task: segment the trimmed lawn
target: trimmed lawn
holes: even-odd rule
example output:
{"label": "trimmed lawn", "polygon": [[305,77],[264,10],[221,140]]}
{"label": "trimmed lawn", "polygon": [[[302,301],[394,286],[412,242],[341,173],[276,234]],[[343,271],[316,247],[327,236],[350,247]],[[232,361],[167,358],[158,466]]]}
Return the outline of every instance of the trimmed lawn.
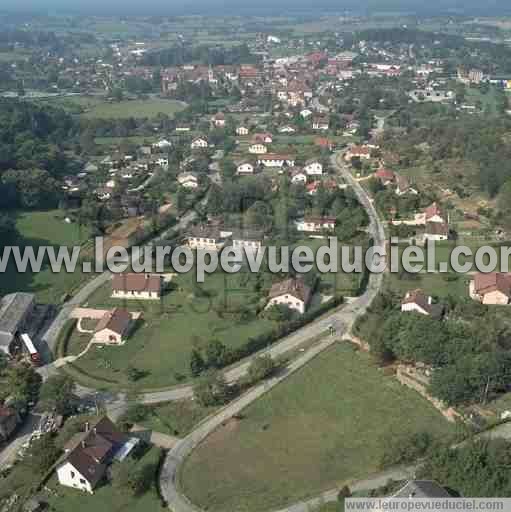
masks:
{"label": "trimmed lawn", "polygon": [[368,354],[356,351],[352,346],[342,343],[323,353],[313,362],[243,411],[243,419],[230,421],[206,439],[191,455],[183,467],[180,479],[185,494],[195,503],[209,510],[248,512],[272,509],[311,496],[340,484],[365,477],[379,470],[379,463],[388,435],[398,436],[424,431],[440,437],[450,436],[456,430],[430,404],[413,391],[400,385],[394,377],[384,376],[383,371],[374,366]]}
{"label": "trimmed lawn", "polygon": [[140,496],[135,497],[124,489],[120,489],[108,483],[98,488],[93,495],[85,494],[76,490],[58,485],[55,475],[47,485],[56,492],[43,497],[49,504],[50,509],[56,512],[91,512],[122,512],[126,511],[135,512],[145,512],[163,510],[160,500],[157,493],[156,470],[159,460],[159,449],[151,448],[138,463],[137,466],[150,464],[155,466],[154,482],[149,490]]}
{"label": "trimmed lawn", "polygon": [[[254,316],[245,320],[238,320],[227,314],[222,318],[215,309],[219,301],[224,301],[228,308],[243,304],[255,311],[258,295],[248,286],[242,282],[243,274],[231,275],[216,273],[207,276],[202,288],[208,296],[195,296],[193,281],[195,277],[193,272],[175,277],[170,288],[161,301],[123,300],[110,298],[111,287],[109,283],[92,295],[87,303],[88,307],[110,308],[116,306],[143,313],[143,320],[124,346],[114,347],[93,346],[86,355],[76,361],[73,365],[87,375],[97,379],[105,386],[127,388],[130,384],[125,371],[129,366],[133,366],[145,373],[136,383],[138,389],[155,389],[175,385],[191,379],[189,368],[189,358],[192,348],[205,346],[211,339],[218,339],[228,347],[235,348],[242,346],[249,338],[269,332],[276,326],[274,322]],[[75,331],[68,342],[68,353],[77,354],[89,335],[81,335]]]}
{"label": "trimmed lawn", "polygon": [[[39,246],[52,246],[56,248],[63,246],[71,247],[81,245],[89,239],[89,230],[75,223],[67,224],[64,220],[65,215],[60,210],[51,210],[49,211],[37,211],[23,212],[15,214],[17,230],[20,236],[12,245],[19,246],[21,251],[25,247],[32,246],[36,251]],[[44,303],[51,303],[60,302],[63,296],[74,289],[88,277],[79,269],[73,273],[61,272],[57,274],[52,272],[48,265],[44,265],[41,272],[35,274],[30,272],[23,273],[17,272],[16,267],[11,257],[7,270],[1,277],[0,284],[0,295],[17,291],[22,291],[35,293],[39,302]]]}
{"label": "trimmed lawn", "polygon": [[146,418],[138,423],[146,428],[154,431],[176,436],[183,437],[193,430],[197,424],[209,415],[214,413],[217,409],[216,407],[201,407],[196,401],[188,400],[181,400],[153,406],[146,406],[148,414]]}

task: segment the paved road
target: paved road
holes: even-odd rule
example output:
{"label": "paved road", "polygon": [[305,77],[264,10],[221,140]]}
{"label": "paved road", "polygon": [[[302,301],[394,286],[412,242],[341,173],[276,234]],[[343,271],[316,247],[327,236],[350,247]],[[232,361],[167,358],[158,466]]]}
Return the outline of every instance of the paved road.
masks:
{"label": "paved road", "polygon": [[28,441],[33,432],[38,428],[40,420],[40,415],[36,414],[30,413],[23,424],[19,428],[14,436],[7,445],[2,445],[0,449],[0,469],[4,468],[14,461],[17,453],[25,442]]}
{"label": "paved road", "polygon": [[[207,419],[185,438],[180,441],[168,454],[161,471],[160,480],[160,487],[163,496],[173,512],[200,512],[199,508],[194,505],[183,495],[178,490],[178,474],[180,466],[185,459],[199,444],[203,440],[223,423],[231,418],[305,365],[337,341],[338,337],[328,337],[315,344],[301,356],[289,364],[281,374],[254,387],[238,399],[224,407],[219,413]],[[338,327],[338,333],[339,339],[350,331],[355,320],[364,313],[381,288],[383,280],[383,274],[371,274],[366,292],[342,309],[333,313],[326,318],[318,322],[319,326],[310,325],[301,330],[293,336],[304,336],[303,342],[309,334],[317,333],[316,328],[327,327],[330,323],[335,322]],[[332,155],[332,164],[344,178],[348,184],[352,186],[359,200],[366,210],[370,219],[369,230],[375,241],[375,245],[384,246],[384,228],[370,199],[364,190],[356,181],[343,163],[341,155]]]}

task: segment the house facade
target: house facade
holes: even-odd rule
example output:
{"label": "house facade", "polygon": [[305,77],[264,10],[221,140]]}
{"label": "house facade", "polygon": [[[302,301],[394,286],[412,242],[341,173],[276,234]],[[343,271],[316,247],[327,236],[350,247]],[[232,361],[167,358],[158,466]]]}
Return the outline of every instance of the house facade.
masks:
{"label": "house facade", "polygon": [[491,273],[479,273],[475,274],[469,285],[469,294],[472,299],[486,305],[508,305],[511,301],[511,273],[505,273],[493,272]]}
{"label": "house facade", "polygon": [[292,278],[275,284],[271,287],[269,295],[269,301],[266,307],[267,308],[277,305],[281,305],[286,306],[300,314],[304,314],[311,298],[311,289],[304,283],[302,279]]}
{"label": "house facade", "polygon": [[305,172],[310,176],[315,176],[324,174],[323,173],[323,166],[321,162],[316,159],[312,159],[307,161],[304,167]]}
{"label": "house facade", "polygon": [[132,315],[127,311],[120,308],[114,308],[113,310],[107,311],[97,324],[94,332],[93,341],[96,343],[108,345],[121,345],[125,343],[132,326]]}
{"label": "house facade", "polygon": [[305,218],[296,222],[296,227],[299,232],[316,233],[320,233],[326,231],[331,231],[335,229],[336,221],[335,217],[305,217]]}
{"label": "house facade", "polygon": [[295,163],[295,158],[289,155],[273,154],[268,154],[259,157],[258,161],[258,165],[263,165],[264,167],[275,168],[281,168],[285,166],[293,167]]}
{"label": "house facade", "polygon": [[254,165],[250,162],[242,162],[237,165],[237,167],[236,174],[241,176],[246,175],[253,175],[255,171],[255,169]]}
{"label": "house facade", "polygon": [[227,236],[216,227],[202,226],[198,226],[191,230],[187,237],[187,246],[194,250],[220,251],[225,245]]}
{"label": "house facade", "polygon": [[119,451],[124,449],[128,441],[127,437],[119,431],[106,416],[91,424],[85,423],[85,431],[77,434],[70,440],[64,448],[64,454],[58,462],[56,468],[57,477],[60,485],[72,488],[92,494],[100,482],[105,478],[109,466]]}
{"label": "house facade", "polygon": [[159,300],[162,295],[162,276],[154,274],[120,273],[114,274],[112,282],[112,298],[123,299],[154,300]]}
{"label": "house facade", "polygon": [[248,149],[249,153],[254,154],[266,154],[268,150],[266,145],[262,143],[254,143],[250,145]]}
{"label": "house facade", "polygon": [[203,137],[197,137],[192,141],[190,145],[191,149],[205,149],[209,147],[209,144],[207,139]]}

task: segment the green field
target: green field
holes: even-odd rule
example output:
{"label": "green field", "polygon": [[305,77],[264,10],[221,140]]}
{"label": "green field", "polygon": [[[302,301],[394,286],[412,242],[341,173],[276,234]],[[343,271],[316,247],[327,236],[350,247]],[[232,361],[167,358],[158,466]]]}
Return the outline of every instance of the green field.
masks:
{"label": "green field", "polygon": [[[96,385],[114,388],[130,386],[125,370],[131,365],[144,372],[144,376],[136,383],[137,389],[155,389],[173,385],[190,380],[189,358],[192,348],[205,346],[211,339],[218,339],[229,347],[238,348],[250,338],[270,331],[277,324],[255,316],[245,320],[236,320],[227,313],[222,318],[216,310],[216,303],[225,301],[228,308],[247,304],[253,312],[259,296],[241,283],[242,274],[227,275],[216,273],[207,276],[203,288],[206,293],[202,296],[193,295],[198,292],[192,283],[196,275],[190,273],[177,276],[161,301],[124,301],[110,298],[111,289],[109,283],[91,296],[86,305],[108,308],[118,306],[143,313],[144,319],[123,347],[94,347],[84,356],[75,362],[68,372],[76,368],[96,380]],[[77,354],[84,348],[90,338],[90,334],[81,334],[75,331],[68,343],[68,353]],[[76,374],[77,378],[85,383],[91,383],[81,374]]]}
{"label": "green field", "polygon": [[[74,223],[69,224],[64,221],[64,214],[56,209],[48,211],[34,211],[15,214],[16,226],[20,237],[11,244],[20,247],[21,251],[25,247],[33,247],[36,251],[39,246],[51,246],[56,247],[82,245],[89,237],[89,230]],[[59,302],[64,294],[69,293],[87,277],[79,271],[69,274],[65,272],[53,273],[47,264],[39,273],[17,272],[14,262],[11,257],[6,273],[2,275],[0,282],[0,295],[16,291],[35,292],[38,301],[45,303]]]}
{"label": "green field", "polygon": [[[140,496],[133,496],[126,489],[116,488],[113,484],[107,483],[96,489],[93,495],[85,494],[79,491],[60,486],[54,476],[47,486],[55,492],[45,495],[44,500],[48,502],[50,510],[57,512],[89,512],[93,510],[97,512],[122,512],[126,511],[135,512],[147,512],[159,510],[163,510],[162,505],[157,493],[156,470],[155,473],[155,481],[149,490]],[[153,448],[144,455],[137,465],[149,465],[157,467],[159,460],[159,449]]]}
{"label": "green field", "polygon": [[356,351],[349,344],[341,344],[319,355],[317,359],[242,412],[242,419],[229,421],[207,438],[187,460],[180,475],[181,488],[193,502],[212,511],[227,511],[250,512],[278,508],[341,484],[365,477],[379,470],[379,461],[385,446],[385,440],[390,434],[394,437],[425,430],[439,437],[450,436],[456,430],[432,406],[413,391],[400,385],[394,377],[386,376],[374,366],[368,354]]}
{"label": "green field", "polygon": [[41,100],[37,100],[52,105],[57,105],[73,113],[80,114],[89,119],[123,119],[132,117],[135,118],[152,118],[161,113],[172,117],[177,112],[181,111],[185,108],[185,104],[179,101],[155,98],[128,100],[123,100],[119,102],[107,101],[101,96],[80,96],[61,97]]}
{"label": "green field", "polygon": [[128,118],[150,118],[155,117],[160,113],[165,114],[171,117],[176,113],[184,109],[184,104],[177,101],[161,99],[149,99],[145,100],[131,100],[112,103],[104,102],[88,109],[83,116],[90,119],[100,118],[98,119],[108,119],[113,118],[117,119]]}

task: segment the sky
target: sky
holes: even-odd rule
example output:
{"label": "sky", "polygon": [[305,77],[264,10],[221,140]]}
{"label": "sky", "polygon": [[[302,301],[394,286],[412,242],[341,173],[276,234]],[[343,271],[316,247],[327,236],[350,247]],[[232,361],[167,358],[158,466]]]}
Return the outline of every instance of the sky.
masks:
{"label": "sky", "polygon": [[474,14],[497,14],[511,9],[509,0],[430,0],[426,2],[422,0],[316,0],[312,2],[308,0],[143,0],[80,0],[0,0],[0,9],[11,11],[36,12],[44,14],[68,13],[129,15],[127,14],[172,15],[201,14],[210,15],[216,13],[220,15],[258,13],[269,15],[304,10],[332,9],[338,11],[345,9],[355,9],[360,12],[400,11],[417,13],[438,14],[454,10],[459,13]]}

